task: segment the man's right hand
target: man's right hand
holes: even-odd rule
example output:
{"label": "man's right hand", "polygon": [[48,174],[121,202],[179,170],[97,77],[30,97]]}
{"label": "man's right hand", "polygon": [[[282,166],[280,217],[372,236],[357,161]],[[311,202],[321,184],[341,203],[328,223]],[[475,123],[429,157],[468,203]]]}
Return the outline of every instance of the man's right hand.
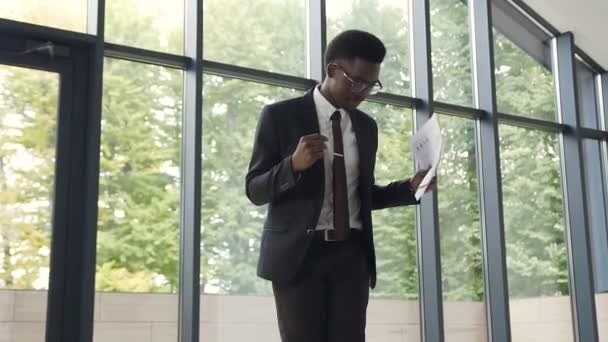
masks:
{"label": "man's right hand", "polygon": [[322,158],[326,147],[325,142],[329,139],[321,134],[311,134],[301,137],[295,151],[292,155],[292,167],[294,172],[300,172],[305,170],[312,166],[316,161]]}

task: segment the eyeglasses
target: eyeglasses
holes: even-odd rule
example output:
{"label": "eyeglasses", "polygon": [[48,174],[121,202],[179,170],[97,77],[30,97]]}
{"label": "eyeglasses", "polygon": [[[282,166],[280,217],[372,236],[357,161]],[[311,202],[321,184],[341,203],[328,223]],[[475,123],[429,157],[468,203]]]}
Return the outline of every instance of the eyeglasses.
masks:
{"label": "eyeglasses", "polygon": [[351,82],[351,91],[354,93],[367,93],[371,95],[377,94],[383,87],[380,81],[378,80],[370,83],[365,81],[355,80],[348,75],[340,65],[334,64],[337,68],[341,70],[346,79]]}

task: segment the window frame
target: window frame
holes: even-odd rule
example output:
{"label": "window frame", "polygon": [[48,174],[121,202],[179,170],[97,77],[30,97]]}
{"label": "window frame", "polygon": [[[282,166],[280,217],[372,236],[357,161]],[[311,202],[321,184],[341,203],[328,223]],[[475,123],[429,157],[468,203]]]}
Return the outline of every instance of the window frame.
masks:
{"label": "window frame", "polygon": [[[373,102],[414,108],[418,127],[435,112],[476,120],[478,176],[482,214],[482,244],[484,251],[485,302],[489,341],[504,342],[511,340],[505,258],[504,231],[497,124],[507,124],[559,133],[562,141],[564,192],[568,221],[567,236],[576,341],[597,341],[597,323],[594,303],[589,301],[595,292],[608,292],[608,273],[605,258],[597,258],[608,254],[608,229],[590,232],[585,231],[585,200],[580,143],[586,138],[601,140],[601,168],[603,172],[603,197],[608,198],[606,169],[608,165],[608,75],[604,69],[574,44],[572,34],[562,34],[521,0],[468,0],[474,75],[474,106],[468,107],[434,101],[430,57],[429,0],[410,0],[410,32],[414,97],[380,93],[369,98]],[[87,127],[87,137],[73,127],[68,128],[86,149],[80,150],[68,161],[58,160],[58,168],[69,169],[77,175],[75,186],[69,194],[70,203],[83,210],[69,217],[71,224],[81,223],[85,229],[78,233],[70,232],[63,243],[55,247],[52,261],[55,269],[66,269],[61,278],[74,280],[72,292],[58,286],[50,310],[58,324],[47,325],[47,341],[92,340],[94,291],[94,271],[99,160],[99,128],[101,120],[101,82],[104,56],[184,70],[184,100],[181,178],[182,182],[180,226],[180,294],[178,335],[180,342],[193,342],[199,340],[200,302],[200,224],[201,190],[202,92],[202,73],[206,73],[273,85],[305,90],[322,80],[324,73],[322,58],[325,42],[325,0],[306,0],[307,37],[306,78],[298,77],[203,60],[203,0],[185,0],[184,55],[176,55],[104,42],[105,0],[88,0],[87,35],[0,19],[0,33],[15,36],[43,37],[64,42],[74,48],[76,60],[72,82],[87,86],[75,87],[74,104],[90,115],[70,124]],[[542,64],[553,70],[562,121],[552,122],[498,112],[496,106],[492,22],[505,34]],[[434,194],[423,199],[417,220],[420,286],[421,333],[425,341],[444,341],[437,198]],[[581,127],[578,112],[574,65],[575,58],[582,60],[596,75],[596,105],[598,109],[599,129]],[[72,251],[77,257],[59,253],[67,242],[84,241],[83,245]],[[599,234],[601,246],[594,249],[595,259],[589,252],[589,234]],[[87,165],[79,174],[75,165]],[[75,264],[67,260],[81,260]]]}

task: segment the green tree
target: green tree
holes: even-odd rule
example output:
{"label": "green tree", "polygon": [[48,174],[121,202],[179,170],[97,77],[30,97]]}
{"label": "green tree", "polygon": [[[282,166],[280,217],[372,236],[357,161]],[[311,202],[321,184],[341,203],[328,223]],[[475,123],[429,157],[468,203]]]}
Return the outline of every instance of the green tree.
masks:
{"label": "green tree", "polygon": [[0,286],[8,288],[26,289],[33,288],[45,289],[49,285],[44,282],[49,266],[55,151],[55,142],[57,123],[57,110],[59,87],[59,76],[53,73],[6,66],[0,66],[0,240]]}
{"label": "green tree", "polygon": [[[180,161],[181,155],[182,72],[160,67],[106,58],[104,69],[101,152],[100,157],[100,180],[96,285],[98,290],[113,291],[175,291],[178,285]],[[129,45],[160,46],[160,36],[154,25],[152,17],[140,16],[136,7],[129,1],[109,1],[106,11],[113,14],[105,27],[107,36]],[[168,47],[172,50],[178,50],[181,39],[176,39]]]}
{"label": "green tree", "polygon": [[405,95],[411,95],[411,81],[409,45],[409,20],[407,10],[407,2],[399,4],[376,0],[353,0],[351,6],[338,16],[327,12],[327,37],[329,41],[339,33],[349,29],[358,29],[370,32],[379,37],[384,43],[387,49],[387,54],[383,63],[380,77],[384,87],[382,91]]}
{"label": "green tree", "polygon": [[[223,293],[254,294],[271,294],[269,283],[256,277],[256,266],[259,249],[261,231],[266,208],[253,206],[245,196],[244,180],[251,152],[257,119],[263,106],[279,100],[300,95],[301,92],[209,75],[205,75],[203,82],[202,226],[201,267],[202,288],[208,291]],[[205,3],[204,53],[206,59],[295,75],[304,75],[305,41],[304,2],[267,0],[244,3],[238,0],[210,1]]]}
{"label": "green tree", "polygon": [[[483,282],[480,227],[475,138],[475,124],[470,120],[441,115],[439,119],[442,130],[443,144],[443,159],[439,168],[439,217],[443,291],[444,297],[448,300],[481,300],[483,296]],[[468,106],[473,106],[471,56],[468,10],[465,4],[458,0],[431,0],[431,32],[434,99],[439,101]]]}
{"label": "green tree", "polygon": [[500,128],[501,158],[501,169],[503,176],[503,188],[507,261],[509,276],[509,289],[512,296],[519,297],[568,294],[567,255],[564,239],[564,229],[561,185],[560,181],[559,148],[556,135],[532,130],[504,126]]}
{"label": "green tree", "polygon": [[306,40],[306,31],[305,0],[269,0],[251,1],[229,0],[211,0],[204,2],[204,10],[203,49],[204,59],[291,75],[304,76],[305,72]]}
{"label": "green tree", "polygon": [[[144,278],[149,285],[148,291],[166,290],[175,291],[178,282],[179,230],[179,175],[181,135],[181,72],[124,61],[107,59],[105,65],[100,171],[100,182],[97,261],[98,267],[97,290],[129,290],[130,276],[124,276],[133,272],[132,277]],[[125,281],[103,281],[117,277]],[[105,274],[115,271],[118,275]]]}
{"label": "green tree", "polygon": [[451,103],[466,106],[473,106],[472,67],[468,10],[466,4],[459,0],[430,0],[431,10],[431,47],[434,99],[438,101]]}
{"label": "green tree", "polygon": [[[506,247],[510,294],[519,297],[568,294],[567,254],[564,235],[563,208],[560,171],[560,153],[556,135],[533,130],[502,126],[499,131],[501,148],[501,164]],[[555,90],[551,71],[530,56],[501,33],[495,30],[496,72],[497,102],[499,111],[551,121],[555,121],[556,116],[555,99]]]}
{"label": "green tree", "polygon": [[293,97],[301,94],[291,90],[213,76],[204,76],[203,135],[203,146],[202,245],[202,280],[208,291],[245,294],[270,293],[268,283],[256,277],[256,262],[259,249],[261,230],[266,211],[266,207],[257,207],[250,203],[245,194],[244,179],[251,153],[257,118],[262,107],[279,99]]}

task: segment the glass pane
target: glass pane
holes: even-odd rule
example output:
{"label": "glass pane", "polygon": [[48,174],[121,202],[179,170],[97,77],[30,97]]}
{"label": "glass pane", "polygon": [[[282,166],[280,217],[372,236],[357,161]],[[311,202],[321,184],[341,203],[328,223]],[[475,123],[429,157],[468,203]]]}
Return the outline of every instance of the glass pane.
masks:
{"label": "glass pane", "polygon": [[0,300],[2,304],[0,330],[7,341],[36,340],[43,341],[45,334],[46,310],[49,275],[54,184],[57,112],[60,79],[58,74],[36,70],[0,65],[0,251]]}
{"label": "glass pane", "polygon": [[433,0],[429,3],[431,7],[431,36],[434,100],[466,106],[473,106],[472,68],[468,11],[466,2],[459,0]]}
{"label": "glass pane", "polygon": [[304,76],[306,69],[306,21],[305,0],[260,0],[254,1],[232,0],[208,0],[203,2],[204,25],[203,34],[203,55],[204,59],[285,74],[299,76]]}
{"label": "glass pane", "polygon": [[14,20],[40,25],[81,32],[86,32],[87,16],[87,0],[58,0],[54,1],[44,0],[0,0],[0,18],[4,18]]}
{"label": "glass pane", "polygon": [[263,106],[277,101],[302,95],[300,91],[204,74],[203,96],[202,189],[202,209],[201,286],[202,293],[201,308],[201,340],[215,342],[245,340],[253,336],[260,341],[279,341],[274,300],[270,282],[257,277],[256,270],[260,244],[260,238],[267,208],[253,205],[244,194],[244,178],[251,155],[258,117]]}
{"label": "glass pane", "polygon": [[130,336],[132,341],[143,340],[152,330],[160,341],[175,341],[177,329],[179,233],[182,90],[182,71],[106,58],[104,72],[102,126],[100,163],[96,285],[95,341],[112,341]]}
{"label": "glass pane", "polygon": [[576,60],[576,71],[579,115],[581,120],[580,122],[582,126],[590,128],[599,129],[598,117],[596,100],[595,77],[594,73],[582,63]]}
{"label": "glass pane", "polygon": [[410,72],[408,1],[372,0],[355,1],[351,0],[328,0],[326,4],[327,26],[327,42],[331,41],[340,32],[350,29],[358,29],[370,32],[382,40],[388,50],[383,63],[380,78],[384,86],[383,92],[407,95],[411,95]]}
{"label": "glass pane", "polygon": [[565,241],[564,220],[560,172],[560,152],[557,135],[538,131],[503,125],[499,129],[506,248],[512,336],[514,342],[573,341],[567,265],[567,247]]}
{"label": "glass pane", "polygon": [[106,11],[105,36],[107,41],[124,45],[176,54],[183,54],[184,1],[140,0],[106,0]]}
{"label": "glass pane", "polygon": [[[373,211],[374,234],[377,268],[377,286],[370,294],[371,298],[368,309],[367,337],[371,341],[385,341],[389,338],[397,340],[420,341],[417,258],[415,220],[416,211],[415,206],[409,206]],[[361,105],[360,109],[372,116],[378,124],[378,148],[375,172],[376,184],[382,185],[411,176],[414,172],[413,157],[408,144],[413,132],[412,109],[374,103],[366,101]]]}
{"label": "glass pane", "polygon": [[445,333],[446,341],[459,341],[482,342],[487,341],[484,295],[484,280],[482,259],[481,230],[479,204],[474,121],[443,115],[439,117],[442,132],[444,151],[438,176],[439,180],[438,189],[440,236],[444,306]]}
{"label": "glass pane", "polygon": [[539,62],[498,31],[494,29],[495,69],[497,101],[498,111],[509,114],[519,115],[527,117],[552,121],[556,121],[555,92],[554,82],[551,70]]}

